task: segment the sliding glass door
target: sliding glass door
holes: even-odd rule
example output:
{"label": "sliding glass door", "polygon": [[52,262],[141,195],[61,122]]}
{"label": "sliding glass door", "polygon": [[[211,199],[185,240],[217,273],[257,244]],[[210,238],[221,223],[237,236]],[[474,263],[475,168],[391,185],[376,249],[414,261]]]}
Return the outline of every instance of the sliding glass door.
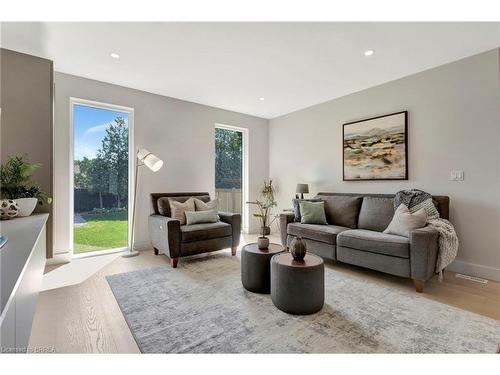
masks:
{"label": "sliding glass door", "polygon": [[130,110],[108,105],[75,100],[72,103],[73,143],[73,210],[72,214],[73,222],[72,228],[73,232],[72,240],[73,254],[80,254],[127,247],[129,243],[129,206],[131,169],[130,152],[130,140],[129,133],[132,114]]}

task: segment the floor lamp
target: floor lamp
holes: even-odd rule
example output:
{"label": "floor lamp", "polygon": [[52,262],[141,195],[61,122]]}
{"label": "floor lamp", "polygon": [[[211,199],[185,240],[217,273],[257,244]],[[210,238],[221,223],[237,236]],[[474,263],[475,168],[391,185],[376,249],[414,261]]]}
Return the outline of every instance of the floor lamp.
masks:
{"label": "floor lamp", "polygon": [[131,245],[129,251],[121,255],[124,257],[133,257],[139,255],[139,251],[134,250],[135,228],[135,218],[137,190],[138,176],[139,167],[144,166],[148,167],[152,172],[157,172],[163,165],[163,161],[149,151],[145,149],[138,149],[136,156],[135,169],[135,179],[134,196],[133,203],[132,222]]}

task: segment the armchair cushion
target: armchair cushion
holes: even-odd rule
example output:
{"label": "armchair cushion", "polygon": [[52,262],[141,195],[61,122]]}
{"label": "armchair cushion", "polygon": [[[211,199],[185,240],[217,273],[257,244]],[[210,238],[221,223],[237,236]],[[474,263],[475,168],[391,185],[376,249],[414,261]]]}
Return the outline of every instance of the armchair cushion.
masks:
{"label": "armchair cushion", "polygon": [[213,223],[205,223],[189,225],[183,225],[180,227],[181,233],[181,239],[182,243],[207,240],[212,239],[223,237],[232,236],[232,227],[227,223],[221,221]]}
{"label": "armchair cushion", "polygon": [[203,211],[187,211],[185,212],[186,218],[186,225],[191,225],[205,223],[215,223],[220,220],[219,219],[219,218],[216,211],[214,210],[207,210]]}
{"label": "armchair cushion", "polygon": [[154,213],[169,217],[172,217],[170,206],[169,199],[182,203],[186,201],[191,198],[195,197],[205,202],[210,201],[210,196],[206,193],[193,193],[187,192],[185,193],[152,193],[151,195]]}

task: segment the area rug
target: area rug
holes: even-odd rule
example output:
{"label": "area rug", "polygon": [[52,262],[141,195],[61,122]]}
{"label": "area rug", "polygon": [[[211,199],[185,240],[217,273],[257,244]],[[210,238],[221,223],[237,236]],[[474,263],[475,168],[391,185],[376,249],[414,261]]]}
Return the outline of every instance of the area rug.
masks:
{"label": "area rug", "polygon": [[241,286],[239,258],[224,254],[215,255],[183,261],[176,270],[166,265],[106,277],[142,353],[495,353],[500,339],[500,321],[488,318],[430,300],[421,295],[395,289],[337,271],[329,265],[325,266],[325,305],[320,312],[307,316],[296,316],[283,313],[274,306],[269,295],[253,294]]}

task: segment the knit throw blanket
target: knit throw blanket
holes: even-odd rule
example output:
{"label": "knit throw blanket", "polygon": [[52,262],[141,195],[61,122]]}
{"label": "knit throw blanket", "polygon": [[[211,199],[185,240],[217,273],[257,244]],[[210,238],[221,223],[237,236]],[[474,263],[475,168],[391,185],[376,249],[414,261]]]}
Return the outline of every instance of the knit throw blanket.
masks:
{"label": "knit throw blanket", "polygon": [[431,195],[423,191],[416,189],[399,191],[395,196],[394,203],[395,210],[401,204],[405,204],[411,213],[413,213],[424,207],[427,214],[427,224],[439,232],[438,243],[438,253],[435,271],[439,274],[439,280],[442,281],[442,272],[455,258],[457,254],[459,244],[457,235],[453,225],[447,220],[439,217],[439,213],[434,203]]}

